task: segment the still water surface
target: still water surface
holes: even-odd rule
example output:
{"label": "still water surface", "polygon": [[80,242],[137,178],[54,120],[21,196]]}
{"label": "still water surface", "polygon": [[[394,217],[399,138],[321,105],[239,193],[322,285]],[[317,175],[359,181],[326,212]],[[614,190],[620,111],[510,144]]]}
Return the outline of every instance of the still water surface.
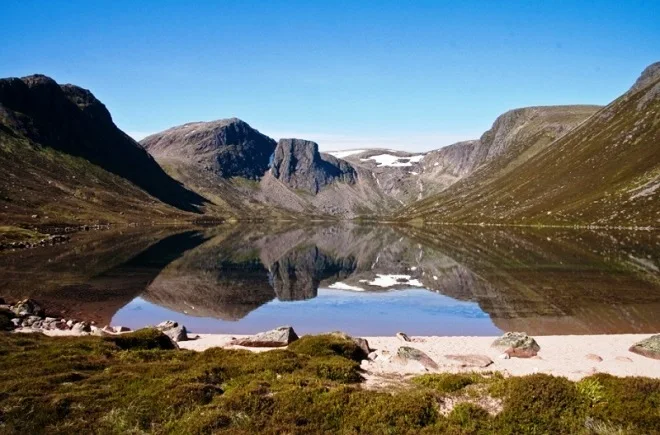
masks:
{"label": "still water surface", "polygon": [[69,244],[26,251],[0,253],[0,296],[12,298],[31,296],[63,315],[136,328],[170,319],[184,324],[195,333],[252,333],[287,324],[302,334],[338,330],[358,335],[391,335],[400,330],[412,335],[495,335],[503,331],[523,330],[531,334],[645,333],[660,332],[660,239],[658,233],[576,230],[458,227],[424,229],[345,225],[305,227],[232,226],[198,229],[171,228],[115,230],[77,235]]}

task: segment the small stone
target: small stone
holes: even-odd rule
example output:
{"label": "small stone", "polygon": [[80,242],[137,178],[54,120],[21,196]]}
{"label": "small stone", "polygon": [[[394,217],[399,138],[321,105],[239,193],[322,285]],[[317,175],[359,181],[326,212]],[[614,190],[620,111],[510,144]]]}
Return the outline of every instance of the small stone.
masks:
{"label": "small stone", "polygon": [[614,359],[617,361],[622,362],[632,362],[634,361],[630,358],[622,356],[618,356]]}
{"label": "small stone", "polygon": [[507,353],[503,353],[498,356],[499,359],[510,359],[510,355]]}
{"label": "small stone", "polygon": [[464,355],[445,355],[445,358],[456,361],[461,362],[463,367],[477,367],[484,368],[494,363],[488,356],[483,355],[469,354]]}
{"label": "small stone", "polygon": [[156,328],[162,331],[164,330],[178,327],[178,323],[175,321],[168,320],[163,322],[162,322],[157,325]]}
{"label": "small stone", "polygon": [[410,342],[412,341],[408,335],[403,332],[397,332],[396,335],[396,337],[405,342]]}
{"label": "small stone", "polygon": [[598,355],[594,354],[588,354],[584,357],[588,360],[599,362],[603,362],[603,358]]}

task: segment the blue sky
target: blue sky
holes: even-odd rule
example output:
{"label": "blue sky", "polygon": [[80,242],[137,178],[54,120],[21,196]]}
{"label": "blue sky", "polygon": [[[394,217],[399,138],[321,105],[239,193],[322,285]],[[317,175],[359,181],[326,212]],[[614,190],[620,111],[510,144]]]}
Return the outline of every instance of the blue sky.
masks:
{"label": "blue sky", "polygon": [[512,1],[324,2],[306,1],[232,2],[134,1],[57,1],[4,0],[0,20],[0,77],[44,73],[63,83],[73,83],[89,89],[107,105],[119,127],[137,137],[186,122],[237,116],[271,137],[295,136],[316,140],[323,150],[375,146],[412,150],[432,149],[458,140],[477,137],[504,111],[521,106],[583,103],[606,104],[628,88],[647,64],[660,60],[660,1]]}

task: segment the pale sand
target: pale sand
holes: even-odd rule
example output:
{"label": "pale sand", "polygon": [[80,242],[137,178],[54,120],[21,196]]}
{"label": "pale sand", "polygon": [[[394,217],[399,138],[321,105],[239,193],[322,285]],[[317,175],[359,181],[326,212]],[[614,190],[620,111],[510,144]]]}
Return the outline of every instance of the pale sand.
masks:
{"label": "pale sand", "polygon": [[[409,346],[421,350],[431,357],[439,366],[438,372],[498,371],[506,375],[524,375],[536,373],[543,373],[565,377],[574,380],[600,372],[620,376],[640,376],[660,378],[660,361],[638,355],[628,351],[631,345],[651,335],[645,334],[627,334],[621,335],[543,336],[534,337],[541,348],[537,357],[529,359],[516,358],[506,359],[499,358],[501,352],[489,347],[496,337],[411,337],[412,342],[404,342],[395,337],[365,337],[376,354],[375,360],[364,360],[361,366],[367,373],[367,377],[387,378],[392,377],[405,377],[409,375],[432,372],[415,362],[402,365],[394,356],[400,346]],[[229,344],[232,338],[241,335],[201,334],[200,339],[178,343],[181,348],[200,351],[213,347],[240,348]],[[492,359],[493,364],[486,368],[464,367],[458,362],[447,359],[443,355],[466,355],[468,354],[486,355]],[[601,362],[588,359],[587,354],[594,354],[602,358]],[[263,351],[269,349],[258,349],[242,348],[257,351]]]}

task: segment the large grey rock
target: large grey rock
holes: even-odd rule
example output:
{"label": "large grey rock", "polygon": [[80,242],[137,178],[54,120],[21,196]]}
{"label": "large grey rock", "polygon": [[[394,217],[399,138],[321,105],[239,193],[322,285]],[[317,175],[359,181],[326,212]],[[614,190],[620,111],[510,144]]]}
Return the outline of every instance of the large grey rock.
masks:
{"label": "large grey rock", "polygon": [[292,327],[288,326],[282,326],[270,331],[258,333],[258,334],[245,338],[235,340],[232,344],[236,345],[250,347],[281,347],[286,346],[294,341],[298,340],[298,337]]}
{"label": "large grey rock", "polygon": [[649,358],[656,359],[660,360],[660,334],[649,337],[639,342],[630,347],[629,351]]}
{"label": "large grey rock", "polygon": [[511,357],[530,358],[537,355],[540,347],[534,339],[523,332],[507,332],[501,337],[497,339],[492,343],[491,347],[498,349],[503,351]]}
{"label": "large grey rock", "polygon": [[178,324],[178,322],[169,320],[160,323],[155,327],[171,338],[174,342],[187,341],[188,339],[188,335],[186,327]]}
{"label": "large grey rock", "polygon": [[44,312],[43,308],[35,301],[32,299],[25,299],[15,304],[13,308],[13,312],[19,316],[43,316]]}
{"label": "large grey rock", "polygon": [[91,332],[91,328],[89,323],[85,322],[77,322],[76,324],[75,322],[71,328],[71,332],[81,335],[85,333]]}
{"label": "large grey rock", "polygon": [[350,184],[354,184],[357,178],[357,172],[349,163],[329,155],[321,155],[318,150],[318,146],[315,142],[298,139],[281,139],[278,143],[274,154],[271,171],[274,177],[278,179],[290,188],[303,190],[313,194],[317,193],[324,187],[336,181]]}
{"label": "large grey rock", "polygon": [[427,354],[420,350],[412,347],[403,346],[398,349],[397,354],[398,358],[404,361],[416,361],[423,365],[427,369],[438,370],[438,364],[430,358]]}

